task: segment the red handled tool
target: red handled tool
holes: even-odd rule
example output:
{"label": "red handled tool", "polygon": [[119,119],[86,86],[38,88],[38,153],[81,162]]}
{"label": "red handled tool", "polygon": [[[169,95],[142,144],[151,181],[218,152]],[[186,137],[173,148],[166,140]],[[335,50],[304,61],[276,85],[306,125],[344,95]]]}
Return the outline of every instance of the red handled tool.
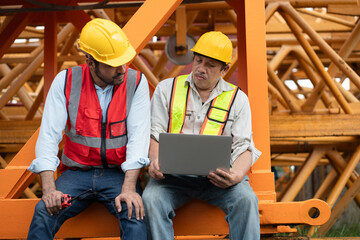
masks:
{"label": "red handled tool", "polygon": [[68,194],[63,194],[61,197],[61,203],[62,209],[66,208],[70,206],[71,206],[71,202],[77,199],[81,196],[91,191],[91,189],[90,189],[88,190],[87,190],[77,196],[73,198]]}
{"label": "red handled tool", "polygon": [[68,194],[64,194],[63,196],[62,194],[61,201],[61,207],[64,208],[65,208],[71,205],[71,200],[72,202],[71,196]]}

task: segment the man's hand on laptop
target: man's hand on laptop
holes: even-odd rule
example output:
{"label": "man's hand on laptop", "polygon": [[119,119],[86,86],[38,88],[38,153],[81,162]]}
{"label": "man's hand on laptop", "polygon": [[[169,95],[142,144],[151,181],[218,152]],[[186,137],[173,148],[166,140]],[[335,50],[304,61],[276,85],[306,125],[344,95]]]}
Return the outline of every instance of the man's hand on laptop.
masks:
{"label": "man's hand on laptop", "polygon": [[230,171],[229,172],[219,168],[215,170],[217,171],[211,171],[208,176],[209,179],[211,183],[220,188],[228,188],[242,181],[243,177],[243,175],[236,172],[235,171],[234,169],[230,169]]}
{"label": "man's hand on laptop", "polygon": [[150,164],[148,172],[149,172],[150,176],[157,180],[160,180],[165,178],[163,174],[160,170],[159,163],[158,164],[158,159],[152,159]]}

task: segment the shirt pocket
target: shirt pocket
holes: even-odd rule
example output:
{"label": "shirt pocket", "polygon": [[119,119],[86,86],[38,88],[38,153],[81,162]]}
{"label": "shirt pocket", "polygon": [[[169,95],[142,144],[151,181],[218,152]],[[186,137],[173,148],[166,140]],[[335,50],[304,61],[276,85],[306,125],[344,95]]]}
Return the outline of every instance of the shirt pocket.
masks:
{"label": "shirt pocket", "polygon": [[94,137],[98,137],[100,136],[101,122],[101,111],[99,110],[87,108],[84,111],[84,121],[77,130],[80,135],[85,136]]}
{"label": "shirt pocket", "polygon": [[224,134],[227,135],[231,135],[231,132],[232,126],[236,117],[233,111],[230,111],[227,121],[225,125]]}
{"label": "shirt pocket", "polygon": [[99,120],[100,118],[100,112],[99,110],[86,108],[85,111],[85,116],[90,119]]}
{"label": "shirt pocket", "polygon": [[190,110],[186,110],[185,115],[185,120],[193,120],[194,116],[194,111]]}
{"label": "shirt pocket", "polygon": [[73,142],[71,144],[67,144],[65,149],[64,150],[65,155],[66,155],[71,158],[69,155],[79,155],[83,157],[87,157],[89,156],[90,148],[89,146],[84,145]]}
{"label": "shirt pocket", "polygon": [[113,122],[109,124],[110,134],[110,138],[115,138],[123,136],[127,134],[126,121],[126,119],[124,119],[124,120],[116,122]]}

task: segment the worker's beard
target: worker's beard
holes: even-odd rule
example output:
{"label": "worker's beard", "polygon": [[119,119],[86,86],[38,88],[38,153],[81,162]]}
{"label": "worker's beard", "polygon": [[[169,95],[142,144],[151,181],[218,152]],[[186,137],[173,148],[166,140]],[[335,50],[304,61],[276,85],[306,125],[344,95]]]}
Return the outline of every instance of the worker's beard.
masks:
{"label": "worker's beard", "polygon": [[115,75],[110,79],[105,77],[100,71],[97,65],[95,67],[95,73],[96,75],[100,80],[108,85],[119,85],[124,81],[124,77],[125,73],[119,73]]}

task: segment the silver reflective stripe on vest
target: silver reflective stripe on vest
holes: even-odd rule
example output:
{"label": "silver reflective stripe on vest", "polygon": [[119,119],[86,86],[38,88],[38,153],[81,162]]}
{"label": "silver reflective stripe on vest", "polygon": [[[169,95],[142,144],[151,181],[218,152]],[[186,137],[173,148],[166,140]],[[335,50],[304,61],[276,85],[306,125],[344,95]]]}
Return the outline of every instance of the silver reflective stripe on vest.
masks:
{"label": "silver reflective stripe on vest", "polygon": [[[74,134],[66,128],[65,129],[65,133],[71,140],[73,142],[84,145],[94,148],[99,148],[101,144],[101,138],[93,137],[87,137],[76,134],[77,133]],[[125,135],[120,137],[112,139],[106,139],[106,148],[109,149],[114,149],[119,148],[126,145],[127,143],[127,136]]]}
{"label": "silver reflective stripe on vest", "polygon": [[94,167],[95,166],[90,166],[81,164],[76,162],[77,161],[74,161],[69,158],[63,153],[62,156],[62,164],[63,164],[69,167],[85,169],[89,169]]}
{"label": "silver reflective stripe on vest", "polygon": [[128,68],[127,79],[127,117],[128,115],[130,110],[133,97],[134,94],[136,89],[137,75],[137,71],[136,71],[132,69]]}
{"label": "silver reflective stripe on vest", "polygon": [[[98,168],[103,168],[103,166],[102,165],[94,166],[84,165],[76,162],[67,157],[65,154],[63,154],[62,159],[62,163],[67,166],[69,167],[85,169]],[[113,165],[111,164],[107,166],[110,168],[120,168],[120,166],[118,165]]]}
{"label": "silver reflective stripe on vest", "polygon": [[69,119],[71,124],[71,128],[70,131],[74,134],[76,134],[76,129],[75,129],[78,110],[82,86],[82,68],[79,66],[72,68],[72,77],[71,90],[70,94],[68,110],[69,114]]}

